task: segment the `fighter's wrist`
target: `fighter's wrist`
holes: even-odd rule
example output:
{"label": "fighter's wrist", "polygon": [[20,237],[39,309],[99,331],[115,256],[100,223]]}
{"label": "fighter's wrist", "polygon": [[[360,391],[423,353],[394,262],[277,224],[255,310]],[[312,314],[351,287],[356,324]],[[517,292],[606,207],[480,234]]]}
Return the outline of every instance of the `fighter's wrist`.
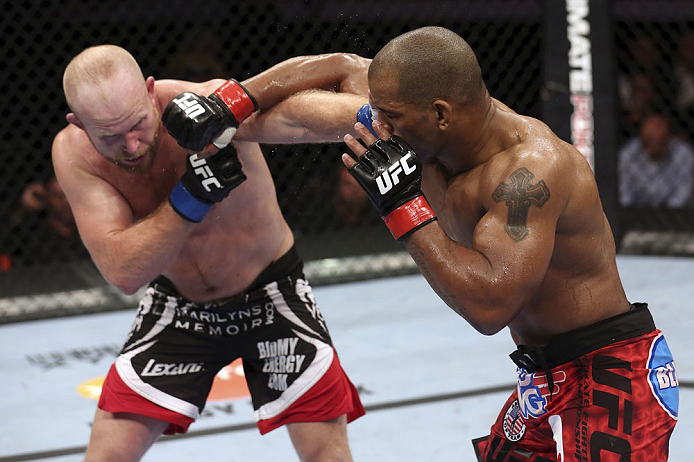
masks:
{"label": "fighter's wrist", "polygon": [[408,201],[382,217],[385,223],[388,227],[396,240],[401,240],[408,235],[416,230],[437,219],[435,214],[425,197],[421,195]]}
{"label": "fighter's wrist", "polygon": [[209,98],[217,103],[224,112],[234,121],[236,126],[240,124],[254,112],[258,109],[257,101],[245,87],[234,79],[230,79],[212,93]]}
{"label": "fighter's wrist", "polygon": [[213,204],[201,200],[196,197],[179,181],[174,187],[169,197],[169,203],[173,210],[186,220],[197,223],[202,220]]}

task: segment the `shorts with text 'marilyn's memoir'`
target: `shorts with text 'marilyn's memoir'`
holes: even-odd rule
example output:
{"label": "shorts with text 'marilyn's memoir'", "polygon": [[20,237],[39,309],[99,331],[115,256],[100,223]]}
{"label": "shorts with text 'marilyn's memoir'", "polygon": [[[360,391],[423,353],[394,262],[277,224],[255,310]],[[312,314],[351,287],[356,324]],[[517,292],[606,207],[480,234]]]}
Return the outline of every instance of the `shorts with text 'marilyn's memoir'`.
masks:
{"label": "shorts with text 'marilyn's memoir'", "polygon": [[356,390],[341,367],[324,320],[315,302],[308,282],[304,279],[301,261],[294,248],[266,269],[248,291],[219,303],[194,303],[181,298],[169,280],[158,278],[148,287],[140,303],[137,316],[124,346],[105,380],[99,407],[109,412],[125,412],[146,415],[171,423],[165,433],[185,432],[203,409],[214,378],[219,370],[239,357],[243,359],[244,372],[251,395],[257,423],[262,434],[288,423],[324,421],[346,414],[350,422],[365,413]]}

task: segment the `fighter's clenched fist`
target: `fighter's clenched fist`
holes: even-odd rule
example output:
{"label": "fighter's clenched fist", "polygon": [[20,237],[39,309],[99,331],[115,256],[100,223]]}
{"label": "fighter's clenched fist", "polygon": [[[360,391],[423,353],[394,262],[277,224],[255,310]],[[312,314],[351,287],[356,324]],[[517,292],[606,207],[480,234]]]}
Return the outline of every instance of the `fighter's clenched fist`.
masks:
{"label": "fighter's clenched fist", "polygon": [[251,115],[258,107],[254,98],[242,85],[232,79],[227,82],[216,90],[208,97],[201,96],[191,92],[181,93],[168,104],[162,115],[162,122],[174,139],[183,147],[191,151],[200,152],[211,142],[219,148],[226,146],[232,138],[241,122]]}
{"label": "fighter's clenched fist", "polygon": [[[369,144],[368,148],[364,148],[357,140],[348,135],[344,140],[359,159],[353,163],[346,159],[350,173],[364,189],[396,239],[400,240],[410,233],[437,219],[421,190],[422,165],[417,155],[403,139],[395,135],[390,136],[387,140],[377,139]],[[357,129],[364,141],[368,142],[373,139],[358,123]],[[380,128],[378,122],[375,126]]]}
{"label": "fighter's clenched fist", "polygon": [[210,156],[202,158],[195,154],[188,156],[186,164],[186,171],[179,182],[174,188],[169,198],[169,202],[174,210],[186,220],[194,222],[200,222],[209,209],[216,203],[221,201],[228,196],[229,192],[248,178],[244,174],[236,151],[233,146],[229,146]]}

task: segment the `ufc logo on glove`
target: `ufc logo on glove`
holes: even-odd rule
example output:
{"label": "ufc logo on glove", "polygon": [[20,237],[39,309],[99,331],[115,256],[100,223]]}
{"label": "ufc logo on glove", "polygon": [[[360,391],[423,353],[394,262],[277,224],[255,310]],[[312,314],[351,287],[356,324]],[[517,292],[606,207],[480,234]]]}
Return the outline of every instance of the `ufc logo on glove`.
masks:
{"label": "ufc logo on glove", "polygon": [[205,113],[205,108],[196,100],[191,98],[197,97],[192,93],[185,92],[180,95],[180,96],[172,101],[175,104],[182,110],[184,111],[189,118],[194,118],[204,113]]}
{"label": "ufc logo on glove", "polygon": [[395,185],[400,183],[399,174],[403,172],[406,176],[416,171],[416,165],[410,166],[407,164],[407,160],[411,158],[411,153],[408,154],[397,162],[393,164],[377,178],[377,183],[379,191],[382,195],[387,193]]}
{"label": "ufc logo on glove", "polygon": [[213,173],[204,158],[200,158],[195,154],[191,154],[190,162],[194,169],[195,174],[203,177],[202,185],[208,192],[212,191],[208,185],[213,184],[218,188],[222,188],[222,186]]}
{"label": "ufc logo on glove", "polygon": [[393,135],[387,140],[379,139],[372,143],[353,165],[349,168],[349,172],[363,188],[395,238],[399,240],[425,225],[436,220],[436,216],[426,200],[420,188],[422,165],[413,149],[400,137]]}

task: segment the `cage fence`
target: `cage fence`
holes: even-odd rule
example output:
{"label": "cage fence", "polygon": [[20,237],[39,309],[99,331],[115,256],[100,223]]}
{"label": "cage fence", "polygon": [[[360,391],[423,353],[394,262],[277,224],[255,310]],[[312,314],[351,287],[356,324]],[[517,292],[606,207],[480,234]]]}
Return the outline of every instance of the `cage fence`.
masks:
{"label": "cage fence", "polygon": [[[521,114],[542,118],[542,104],[546,89],[544,55],[545,0],[381,1],[240,0],[233,2],[210,0],[203,6],[183,0],[100,2],[85,0],[56,2],[2,2],[0,46],[5,57],[0,64],[0,88],[6,97],[0,121],[4,168],[0,172],[0,218],[5,223],[0,234],[0,323],[134,307],[136,296],[123,296],[103,280],[84,249],[60,191],[54,184],[50,153],[53,136],[65,126],[66,105],[61,86],[62,72],[71,58],[87,46],[109,43],[125,47],[138,60],[146,76],[201,81],[216,78],[245,79],[285,59],[299,55],[346,51],[371,58],[390,38],[424,25],[443,25],[464,37],[476,52],[490,93]],[[275,182],[280,206],[293,232],[313,286],[412,273],[418,270],[401,245],[394,241],[370,204],[345,204],[340,192],[341,153],[347,150],[342,143],[319,145],[261,145]],[[614,0],[615,80],[619,91],[619,149],[637,136],[642,118],[654,111],[665,115],[675,138],[688,147],[694,136],[694,44],[687,48],[689,34],[694,35],[694,5],[689,2],[660,0],[640,1]],[[694,203],[691,194],[681,203],[624,203],[620,205],[620,251],[627,253],[654,253],[693,255]],[[619,184],[654,184],[653,176],[641,181],[623,178],[620,170]],[[666,177],[662,189],[674,186]],[[689,172],[690,191],[694,172]]]}

